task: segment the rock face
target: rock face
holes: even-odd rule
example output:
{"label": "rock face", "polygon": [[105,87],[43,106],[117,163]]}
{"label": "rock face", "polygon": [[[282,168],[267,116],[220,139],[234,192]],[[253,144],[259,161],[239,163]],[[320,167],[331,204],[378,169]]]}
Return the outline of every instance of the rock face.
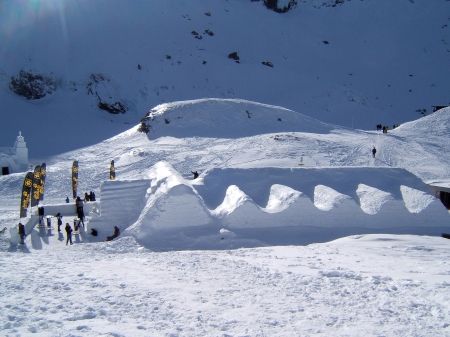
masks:
{"label": "rock face", "polygon": [[101,109],[107,111],[112,114],[116,114],[125,113],[127,110],[126,106],[123,103],[119,102],[110,103],[104,102],[100,100],[97,106]]}
{"label": "rock face", "polygon": [[297,1],[295,0],[280,0],[282,1],[276,0],[264,0],[264,3],[267,8],[272,10],[278,13],[286,13],[297,5]]}
{"label": "rock face", "polygon": [[125,103],[113,98],[119,94],[114,90],[114,86],[109,77],[100,73],[95,74],[91,74],[88,82],[86,86],[87,94],[97,97],[97,107],[102,110],[106,111],[112,114],[116,114],[125,113],[128,109]]}
{"label": "rock face", "polygon": [[15,77],[11,77],[9,87],[11,91],[30,100],[34,100],[42,98],[48,95],[53,93],[56,89],[56,82],[53,78],[40,74],[35,74],[30,71],[21,70]]}

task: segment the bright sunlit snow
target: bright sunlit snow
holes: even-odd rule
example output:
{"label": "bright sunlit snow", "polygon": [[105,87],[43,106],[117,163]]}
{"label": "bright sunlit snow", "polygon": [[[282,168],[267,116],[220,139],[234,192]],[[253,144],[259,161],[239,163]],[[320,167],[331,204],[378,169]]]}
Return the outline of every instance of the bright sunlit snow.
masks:
{"label": "bright sunlit snow", "polygon": [[[141,336],[176,337],[194,336],[247,337],[285,336],[388,337],[450,337],[450,240],[450,213],[444,205],[450,192],[450,107],[432,113],[433,106],[448,105],[450,1],[333,0],[225,1],[5,0],[0,3],[0,336],[128,337]],[[46,162],[43,226],[39,226],[37,207],[28,210],[27,217],[20,218],[19,208],[28,150],[30,169]],[[72,195],[72,161],[78,160],[78,196],[95,191],[96,201],[84,201],[85,225],[76,231],[77,210]],[[19,221],[25,225],[24,244],[20,244]],[[116,179],[110,179],[110,162],[114,161]],[[74,230],[69,245],[65,225]],[[60,233],[55,214],[63,216]],[[385,134],[375,126],[389,126]]]}

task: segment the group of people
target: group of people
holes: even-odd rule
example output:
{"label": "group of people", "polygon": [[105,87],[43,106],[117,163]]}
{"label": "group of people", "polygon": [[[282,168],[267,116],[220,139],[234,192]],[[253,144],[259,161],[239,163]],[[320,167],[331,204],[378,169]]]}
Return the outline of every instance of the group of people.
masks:
{"label": "group of people", "polygon": [[[96,197],[95,192],[91,191],[88,193],[89,192],[85,192],[83,201],[86,202],[92,201],[96,201]],[[70,200],[68,196],[66,196],[65,202],[68,203],[70,203]],[[79,198],[78,196],[77,198]]]}
{"label": "group of people", "polygon": [[94,192],[92,191],[88,192],[90,193],[86,192],[85,192],[84,196],[85,196],[84,200],[85,202],[92,201],[96,201],[96,197]]}

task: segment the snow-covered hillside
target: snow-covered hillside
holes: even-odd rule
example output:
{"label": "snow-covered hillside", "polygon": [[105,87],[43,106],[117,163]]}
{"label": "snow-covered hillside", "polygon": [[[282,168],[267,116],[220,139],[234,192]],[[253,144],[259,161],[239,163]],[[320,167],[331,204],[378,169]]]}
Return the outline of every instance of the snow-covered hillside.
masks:
{"label": "snow-covered hillside", "polygon": [[[450,75],[449,19],[450,2],[442,0],[391,1],[387,0],[339,1],[309,0],[298,1],[298,5],[286,13],[280,14],[266,8],[262,1],[238,0],[223,1],[217,0],[186,1],[170,0],[143,1],[101,0],[60,1],[56,0],[19,1],[3,0],[0,7],[0,94],[2,125],[0,144],[7,145],[13,142],[18,130],[22,130],[30,147],[30,156],[36,158],[94,144],[127,129],[136,123],[151,107],[163,102],[203,97],[242,98],[286,107],[330,123],[369,129],[380,123],[390,126],[414,119],[425,109],[429,113],[432,105],[449,104],[448,86]],[[53,92],[40,99],[28,100],[10,91],[11,77],[17,78],[21,70],[32,72],[26,77],[47,85],[43,90]],[[108,106],[119,114],[112,114],[99,108]],[[239,58],[239,63],[227,56],[234,51]]]}

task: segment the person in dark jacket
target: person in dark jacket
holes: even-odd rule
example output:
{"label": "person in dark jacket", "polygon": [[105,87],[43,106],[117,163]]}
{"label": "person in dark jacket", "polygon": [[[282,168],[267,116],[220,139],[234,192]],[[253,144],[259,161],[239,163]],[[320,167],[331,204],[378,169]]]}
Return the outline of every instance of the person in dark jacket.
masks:
{"label": "person in dark jacket", "polygon": [[69,198],[70,197],[66,196],[65,202],[68,203],[70,202]]}
{"label": "person in dark jacket", "polygon": [[85,226],[84,221],[84,217],[83,202],[79,196],[76,199],[76,206],[78,218],[79,218],[83,225],[84,228]]}
{"label": "person in dark jacket", "polygon": [[92,191],[90,191],[90,201],[96,201],[95,193]]}
{"label": "person in dark jacket", "polygon": [[25,226],[21,223],[19,223],[18,226],[18,232],[20,239],[20,244],[24,244],[25,232]]}
{"label": "person in dark jacket", "polygon": [[375,158],[376,153],[377,151],[374,145],[372,151],[373,158]]}
{"label": "person in dark jacket", "polygon": [[119,230],[118,226],[114,226],[114,232],[112,236],[108,236],[106,240],[106,241],[110,241],[116,238],[120,235],[120,228]]}
{"label": "person in dark jacket", "polygon": [[86,202],[90,201],[90,196],[86,191],[85,194],[84,201]]}
{"label": "person in dark jacket", "polygon": [[191,171],[191,172],[193,175],[193,179],[194,179],[198,178],[199,174],[198,171]]}
{"label": "person in dark jacket", "polygon": [[61,214],[59,212],[56,214],[57,220],[58,232],[61,232],[62,218]]}
{"label": "person in dark jacket", "polygon": [[71,246],[73,244],[72,239],[72,229],[69,224],[70,223],[66,223],[65,230],[67,235],[66,244],[67,246],[70,241]]}

